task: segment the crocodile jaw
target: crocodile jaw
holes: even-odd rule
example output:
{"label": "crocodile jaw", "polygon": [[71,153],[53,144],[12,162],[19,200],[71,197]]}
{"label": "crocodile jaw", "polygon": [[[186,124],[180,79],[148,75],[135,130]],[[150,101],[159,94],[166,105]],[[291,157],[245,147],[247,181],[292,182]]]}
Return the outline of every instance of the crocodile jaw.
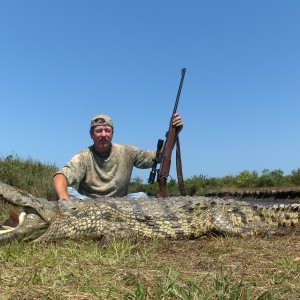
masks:
{"label": "crocodile jaw", "polygon": [[36,239],[42,235],[45,232],[49,225],[37,214],[34,210],[19,206],[8,204],[8,213],[9,215],[7,219],[0,227],[0,244],[6,243],[15,240],[22,240],[31,241]]}

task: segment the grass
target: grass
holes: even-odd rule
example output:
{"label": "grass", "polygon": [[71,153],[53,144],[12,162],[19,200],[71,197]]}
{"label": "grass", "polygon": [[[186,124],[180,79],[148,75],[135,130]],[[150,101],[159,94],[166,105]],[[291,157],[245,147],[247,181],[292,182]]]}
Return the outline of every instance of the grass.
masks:
{"label": "grass", "polygon": [[2,182],[26,191],[38,197],[42,197],[53,201],[56,197],[53,190],[52,183],[52,176],[58,169],[55,165],[51,165],[39,162],[31,158],[23,159],[15,155],[10,155],[5,158],[0,158],[0,181]]}
{"label": "grass", "polygon": [[299,228],[292,232],[288,232],[285,236],[254,237],[248,238],[216,237],[212,236],[203,238],[199,240],[177,241],[145,240],[113,240],[109,245],[103,246],[100,242],[88,240],[70,241],[63,241],[45,244],[14,242],[0,246],[0,299],[189,299],[300,299],[300,260],[299,251],[300,245]]}

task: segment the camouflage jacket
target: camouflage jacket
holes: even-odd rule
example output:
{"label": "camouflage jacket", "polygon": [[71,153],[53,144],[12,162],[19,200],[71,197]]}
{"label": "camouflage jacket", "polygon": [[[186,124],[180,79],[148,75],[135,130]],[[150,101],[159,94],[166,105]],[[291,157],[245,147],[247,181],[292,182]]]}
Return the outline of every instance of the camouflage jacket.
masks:
{"label": "camouflage jacket", "polygon": [[148,168],[152,167],[156,152],[148,150],[142,150],[136,147],[129,145],[112,144],[111,154],[107,157],[102,157],[98,155],[93,146],[88,147],[77,154],[62,168],[56,174],[63,174],[67,179],[69,185],[79,185],[78,192],[89,197],[105,196],[114,197],[121,197],[127,194],[129,184],[132,172],[134,166],[138,168]]}

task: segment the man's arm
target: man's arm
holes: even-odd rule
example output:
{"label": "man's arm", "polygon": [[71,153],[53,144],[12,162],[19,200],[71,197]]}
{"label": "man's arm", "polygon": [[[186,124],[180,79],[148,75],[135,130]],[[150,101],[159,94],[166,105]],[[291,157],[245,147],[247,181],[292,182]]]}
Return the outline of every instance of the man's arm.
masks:
{"label": "man's arm", "polygon": [[68,183],[66,177],[62,174],[56,174],[53,178],[53,184],[54,190],[56,193],[59,199],[67,200],[71,200],[70,196],[68,195],[67,190]]}

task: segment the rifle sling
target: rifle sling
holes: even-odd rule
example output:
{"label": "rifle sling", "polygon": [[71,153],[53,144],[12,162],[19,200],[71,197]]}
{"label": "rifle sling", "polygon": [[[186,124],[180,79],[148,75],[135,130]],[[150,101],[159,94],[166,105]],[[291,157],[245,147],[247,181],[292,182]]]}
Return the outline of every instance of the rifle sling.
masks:
{"label": "rifle sling", "polygon": [[187,195],[184,184],[182,168],[181,157],[180,144],[179,139],[179,135],[177,135],[176,144],[176,166],[178,182],[180,192],[182,196],[186,196]]}

